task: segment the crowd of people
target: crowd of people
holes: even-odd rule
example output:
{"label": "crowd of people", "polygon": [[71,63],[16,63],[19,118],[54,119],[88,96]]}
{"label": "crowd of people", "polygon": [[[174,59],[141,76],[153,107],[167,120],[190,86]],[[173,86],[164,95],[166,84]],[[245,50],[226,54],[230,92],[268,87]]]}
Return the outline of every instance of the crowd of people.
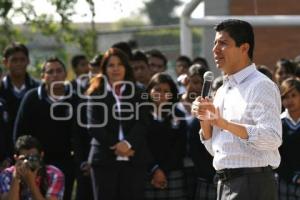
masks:
{"label": "crowd of people", "polygon": [[[42,65],[40,80],[33,79],[26,70],[30,62],[28,49],[23,43],[12,43],[3,50],[3,64],[6,70],[2,76],[0,86],[0,198],[9,200],[26,199],[71,200],[73,190],[77,200],[139,200],[143,199],[202,200],[226,199],[226,185],[217,184],[224,174],[222,170],[226,168],[246,167],[239,163],[243,159],[247,167],[262,167],[263,172],[276,172],[272,178],[278,182],[276,189],[281,200],[300,199],[300,160],[297,155],[300,143],[300,59],[279,59],[273,71],[264,65],[256,66],[252,63],[254,44],[237,36],[247,25],[243,24],[237,29],[236,22],[225,22],[216,26],[216,39],[213,51],[217,65],[223,70],[223,75],[213,80],[211,97],[199,100],[204,80],[203,75],[211,68],[203,57],[197,57],[192,59],[184,55],[177,56],[175,67],[176,79],[167,73],[168,59],[162,52],[156,49],[144,52],[140,50],[132,51],[128,43],[124,42],[115,43],[105,52],[89,60],[85,55],[74,55],[70,62],[76,77],[70,81],[66,81],[67,73],[66,64],[56,57],[48,57]],[[206,119],[199,106],[203,103],[209,104],[213,98],[222,104],[223,111],[213,107],[214,113],[223,116],[216,120]],[[244,102],[240,99],[239,92],[248,100],[264,102],[252,108],[253,113],[244,120],[242,111],[246,109]],[[231,148],[236,148],[244,154],[238,158],[238,162],[222,159],[222,153],[229,153],[230,158],[236,157]],[[248,127],[244,128],[237,123],[256,123],[251,120],[253,116],[265,123],[259,123],[259,127]],[[252,159],[265,156],[266,165],[260,160],[256,162]],[[265,190],[272,190],[272,185],[265,184]],[[192,111],[196,101],[198,111]],[[266,183],[257,184],[253,178],[253,184],[259,186]],[[235,112],[225,111],[226,106]],[[277,110],[281,118],[276,119]],[[226,147],[226,141],[233,146]],[[267,96],[271,96],[268,100],[262,101]],[[280,156],[274,149],[279,148]],[[212,138],[213,145],[207,143]],[[218,144],[224,146],[218,149]],[[273,199],[272,195],[266,197]]]}

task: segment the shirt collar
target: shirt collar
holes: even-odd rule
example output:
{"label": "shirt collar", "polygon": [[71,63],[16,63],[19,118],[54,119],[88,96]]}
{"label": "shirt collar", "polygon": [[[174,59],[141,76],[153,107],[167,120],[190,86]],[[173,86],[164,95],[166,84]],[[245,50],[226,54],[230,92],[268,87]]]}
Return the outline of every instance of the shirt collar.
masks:
{"label": "shirt collar", "polygon": [[24,84],[19,88],[14,85],[13,84],[13,89],[15,93],[21,93],[26,90],[26,85]]}
{"label": "shirt collar", "polygon": [[300,118],[299,118],[295,121],[290,115],[287,109],[285,109],[285,110],[281,115],[282,120],[284,118],[285,118],[289,119],[292,123],[294,125],[300,124]]}
{"label": "shirt collar", "polygon": [[[106,83],[107,92],[108,91],[115,93],[114,92],[112,86],[108,83]],[[126,85],[127,84],[122,84],[121,89],[120,87],[121,95],[125,89]]]}
{"label": "shirt collar", "polygon": [[[13,90],[14,85],[12,83],[10,75],[6,75],[2,80],[3,80],[2,82],[4,86],[5,89],[12,88]],[[24,84],[26,88],[34,85],[34,81],[26,72]]]}
{"label": "shirt collar", "polygon": [[45,83],[44,83],[40,85],[37,90],[38,93],[38,97],[40,100],[44,99],[49,103],[51,104],[52,103],[60,101],[64,101],[66,99],[71,97],[70,92],[70,85],[68,84],[65,85],[65,96],[63,96],[60,98],[56,99],[47,94]]}
{"label": "shirt collar", "polygon": [[248,66],[236,73],[231,75],[225,75],[223,80],[225,84],[227,81],[231,86],[235,86],[240,84],[242,82],[251,74],[256,70],[256,67],[254,63],[252,63],[252,64]]}

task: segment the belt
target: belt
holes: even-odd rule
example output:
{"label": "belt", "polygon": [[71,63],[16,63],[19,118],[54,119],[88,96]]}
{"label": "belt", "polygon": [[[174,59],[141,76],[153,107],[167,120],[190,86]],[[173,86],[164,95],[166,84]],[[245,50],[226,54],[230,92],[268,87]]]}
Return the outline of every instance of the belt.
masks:
{"label": "belt", "polygon": [[272,170],[273,169],[269,166],[265,167],[261,167],[245,168],[239,168],[227,169],[217,170],[216,173],[218,179],[222,181],[227,181],[227,180],[242,176],[244,175],[258,173],[267,172],[271,172]]}

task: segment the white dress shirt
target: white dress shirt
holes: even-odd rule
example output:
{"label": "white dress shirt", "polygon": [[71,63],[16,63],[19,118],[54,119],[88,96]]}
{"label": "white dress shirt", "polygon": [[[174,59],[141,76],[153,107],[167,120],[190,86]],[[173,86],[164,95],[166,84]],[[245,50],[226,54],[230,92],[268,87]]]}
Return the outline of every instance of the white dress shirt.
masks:
{"label": "white dress shirt", "polygon": [[262,167],[270,165],[274,168],[278,167],[280,163],[280,155],[278,149],[282,142],[282,128],[280,116],[281,108],[281,100],[278,86],[260,72],[256,70],[255,63],[232,75],[224,77],[224,85],[218,89],[214,101],[214,105],[220,109],[221,116],[225,119],[229,121],[241,124],[246,128],[248,135],[248,139],[242,139],[226,130],[222,130],[214,126],[212,131],[212,138],[205,140],[201,139],[208,151],[214,156],[213,163],[214,168],[217,170],[228,168]]}
{"label": "white dress shirt", "polygon": [[[107,91],[111,91],[116,101],[117,110],[120,115],[121,112],[121,103],[120,98],[115,92],[111,86],[111,85],[107,83]],[[121,123],[120,124],[119,128],[118,137],[119,141],[123,141],[127,143],[126,144],[130,147],[128,148],[131,148],[131,145],[127,142],[129,141],[124,140],[124,136],[123,129]],[[117,156],[117,158],[115,158],[119,161],[129,161],[129,157],[125,156]],[[120,89],[120,90],[121,95],[124,91],[126,86],[127,85],[123,84]]]}

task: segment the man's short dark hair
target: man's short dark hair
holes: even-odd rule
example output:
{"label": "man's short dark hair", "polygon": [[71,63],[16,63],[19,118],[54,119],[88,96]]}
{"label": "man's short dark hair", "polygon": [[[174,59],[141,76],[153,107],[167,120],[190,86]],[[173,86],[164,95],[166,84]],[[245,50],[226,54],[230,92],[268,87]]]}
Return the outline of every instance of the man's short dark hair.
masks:
{"label": "man's short dark hair", "polygon": [[25,54],[24,55],[28,58],[29,58],[29,51],[27,47],[23,44],[16,42],[14,42],[10,44],[4,49],[3,53],[3,57],[6,59],[7,59],[13,54],[17,52],[21,52]]}
{"label": "man's short dark hair", "polygon": [[18,137],[18,138],[15,144],[15,152],[18,156],[21,150],[29,150],[33,148],[35,148],[40,152],[42,152],[42,146],[38,140],[32,136],[30,135],[25,135]]}
{"label": "man's short dark hair", "polygon": [[262,73],[270,79],[272,80],[273,79],[273,75],[271,71],[267,66],[263,65],[257,65],[257,70]]}
{"label": "man's short dark hair", "polygon": [[293,75],[295,71],[296,66],[294,62],[290,60],[285,58],[283,58],[279,59],[276,63],[275,70],[276,72],[279,68],[283,68],[286,74],[288,74]]}
{"label": "man's short dark hair", "polygon": [[166,68],[167,64],[167,61],[168,63],[166,56],[160,51],[156,49],[153,49],[147,52],[146,53],[146,54],[149,60],[150,57],[156,57],[162,60],[163,60],[164,65]]}
{"label": "man's short dark hair", "polygon": [[51,63],[56,62],[60,63],[66,73],[66,69],[65,65],[58,57],[54,56],[52,57],[47,58],[43,64],[42,69],[42,73],[46,72],[45,71],[45,67],[47,63]]}
{"label": "man's short dark hair", "polygon": [[146,55],[147,54],[145,54],[141,51],[135,51],[133,54],[132,61],[142,61],[146,63],[147,65],[148,63],[148,59]]}
{"label": "man's short dark hair", "polygon": [[253,54],[255,43],[254,38],[254,34],[253,29],[251,24],[245,21],[240,20],[236,19],[230,19],[228,20],[223,21],[215,26],[215,30],[218,32],[223,31],[227,32],[231,38],[235,41],[237,47],[241,47],[240,46],[245,43],[248,43],[249,45],[248,55],[251,60],[253,59]]}
{"label": "man's short dark hair", "polygon": [[130,46],[127,42],[119,42],[114,44],[110,47],[112,48],[116,48],[122,51],[127,55],[129,60],[133,59],[132,58],[132,50]]}
{"label": "man's short dark hair", "polygon": [[202,80],[203,78],[204,73],[208,71],[206,68],[199,64],[194,64],[189,68],[188,73],[188,77],[190,77],[195,76],[195,75],[200,77]]}
{"label": "man's short dark hair", "polygon": [[197,64],[197,63],[201,65],[207,69],[208,71],[209,69],[208,62],[207,61],[204,57],[198,56],[193,59],[192,64]]}
{"label": "man's short dark hair", "polygon": [[103,54],[99,53],[101,54],[96,55],[92,58],[93,59],[89,61],[89,63],[91,66],[92,67],[100,67],[103,56]]}
{"label": "man's short dark hair", "polygon": [[80,55],[76,55],[72,57],[71,62],[72,68],[75,69],[77,68],[81,60],[87,60],[86,56],[82,54],[78,54]]}
{"label": "man's short dark hair", "polygon": [[182,55],[178,57],[177,56],[176,62],[182,62],[186,63],[189,68],[192,64],[191,60],[188,56]]}

